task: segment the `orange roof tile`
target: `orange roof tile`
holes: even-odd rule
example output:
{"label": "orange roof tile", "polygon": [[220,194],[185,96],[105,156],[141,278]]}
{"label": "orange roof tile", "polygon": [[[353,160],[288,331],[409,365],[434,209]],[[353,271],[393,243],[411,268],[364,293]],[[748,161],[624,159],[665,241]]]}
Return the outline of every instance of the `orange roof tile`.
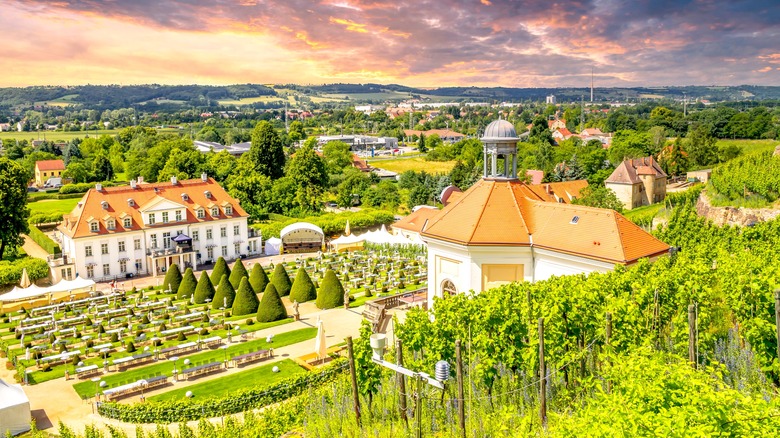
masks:
{"label": "orange roof tile", "polygon": [[516,180],[508,181],[487,180],[483,179],[475,184],[456,201],[451,203],[430,220],[422,235],[428,239],[442,240],[466,245],[497,246],[533,246],[593,259],[623,264],[632,263],[643,257],[653,257],[666,253],[669,247],[614,211],[555,202],[543,202],[534,190],[525,184]]}
{"label": "orange roof tile", "polygon": [[[237,200],[229,196],[225,190],[212,178],[208,178],[206,182],[201,179],[178,181],[176,185],[169,182],[136,185],[135,190],[129,186],[113,187],[105,187],[100,191],[90,188],[70,214],[64,215],[65,220],[58,228],[72,238],[118,233],[143,229],[167,227],[179,224],[183,225],[223,219],[244,217],[248,216]],[[141,213],[160,203],[173,203],[181,206],[185,211],[181,221],[177,222],[171,217],[169,223],[162,223],[159,217],[156,225],[145,225]],[[102,222],[98,232],[90,232],[89,218],[102,217],[108,215],[122,217],[123,213],[132,217],[132,226],[126,230],[120,222],[114,230],[107,230]],[[195,208],[205,204],[215,205],[212,199],[232,206],[232,215],[226,216],[224,207],[220,209],[218,217],[205,216],[202,220],[197,218]],[[204,191],[211,192],[211,199],[206,198]],[[101,204],[107,201],[108,209],[104,210]],[[188,195],[187,200],[182,199],[184,192]],[[134,202],[131,207],[128,202],[131,198]]]}
{"label": "orange roof tile", "polygon": [[412,213],[393,224],[393,228],[401,229],[419,233],[425,224],[427,222],[439,213],[440,209],[430,208],[419,208],[418,210]]}
{"label": "orange roof tile", "polygon": [[40,171],[66,170],[66,168],[63,160],[42,160],[35,163],[36,168]]}

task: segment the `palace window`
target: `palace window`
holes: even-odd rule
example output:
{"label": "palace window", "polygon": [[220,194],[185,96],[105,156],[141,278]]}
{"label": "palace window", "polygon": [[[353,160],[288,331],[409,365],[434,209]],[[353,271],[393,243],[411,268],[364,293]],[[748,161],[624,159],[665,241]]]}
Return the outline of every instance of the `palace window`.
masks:
{"label": "palace window", "polygon": [[103,255],[107,255],[109,252],[108,248],[108,244],[106,243],[102,243],[101,246],[101,254]]}
{"label": "palace window", "polygon": [[176,210],[175,213],[175,218],[177,222],[182,220],[182,214],[181,210]]}
{"label": "palace window", "polygon": [[219,211],[218,207],[214,207],[213,209],[212,207],[211,213],[212,217],[218,217],[219,215]]}
{"label": "palace window", "polygon": [[103,275],[106,276],[110,276],[110,265],[108,264],[103,264]]}
{"label": "palace window", "polygon": [[125,260],[120,260],[119,265],[120,263],[120,273],[126,273],[127,271],[127,261]]}
{"label": "palace window", "polygon": [[232,206],[229,205],[225,207],[225,214],[228,215],[232,215],[233,213]]}
{"label": "palace window", "polygon": [[127,229],[131,228],[132,222],[131,218],[125,218],[123,221],[123,226],[126,230]]}
{"label": "palace window", "polygon": [[118,251],[121,252],[125,252],[125,241],[119,241],[118,244]]}
{"label": "palace window", "polygon": [[199,239],[199,231],[192,231],[192,237],[193,241],[198,241]]}
{"label": "palace window", "polygon": [[141,248],[141,240],[139,239],[135,239],[134,242],[134,249],[136,250],[140,250]]}
{"label": "palace window", "polygon": [[92,246],[85,246],[85,256],[88,257],[92,256],[93,255]]}
{"label": "palace window", "polygon": [[148,224],[150,225],[154,225],[156,221],[155,214],[156,213],[150,213],[148,216]]}
{"label": "palace window", "polygon": [[214,255],[213,247],[211,247],[207,249],[207,258],[213,261]]}
{"label": "palace window", "polygon": [[453,296],[457,294],[457,290],[453,282],[449,280],[445,280],[442,284],[442,291],[443,291],[442,295],[446,297],[447,296]]}
{"label": "palace window", "polygon": [[87,273],[87,278],[93,278],[94,276],[94,266],[91,265],[86,267]]}
{"label": "palace window", "polygon": [[211,240],[213,237],[213,233],[211,228],[207,228],[209,229],[206,229],[206,238],[207,240]]}
{"label": "palace window", "polygon": [[198,219],[202,219],[205,217],[205,213],[204,209],[200,208],[198,209],[197,210],[197,217]]}
{"label": "palace window", "polygon": [[228,253],[228,249],[227,246],[223,246],[221,247],[222,251],[222,255],[223,257],[227,257]]}
{"label": "palace window", "polygon": [[162,212],[162,222],[164,223],[168,223],[169,218],[168,217],[168,212]]}
{"label": "palace window", "polygon": [[220,236],[222,237],[226,237],[227,235],[227,227],[224,226],[220,228]]}
{"label": "palace window", "polygon": [[97,222],[95,221],[90,223],[90,231],[93,232],[98,232],[99,230],[99,226]]}
{"label": "palace window", "polygon": [[233,229],[234,233],[234,236],[236,236],[240,235],[240,226],[238,225],[234,225]]}

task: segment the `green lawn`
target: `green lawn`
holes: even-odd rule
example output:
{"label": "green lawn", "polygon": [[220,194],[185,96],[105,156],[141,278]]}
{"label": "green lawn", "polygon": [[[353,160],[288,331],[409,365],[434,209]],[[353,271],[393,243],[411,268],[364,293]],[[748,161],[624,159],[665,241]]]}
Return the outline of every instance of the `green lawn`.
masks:
{"label": "green lawn", "polygon": [[747,154],[757,152],[768,150],[773,150],[777,144],[777,140],[770,140],[766,139],[760,140],[738,139],[721,139],[717,141],[716,146],[721,147],[732,145],[736,145],[742,149],[743,154]]}
{"label": "green lawn", "polygon": [[[164,401],[184,399],[187,391],[192,391],[196,400],[225,396],[232,392],[244,389],[263,387],[273,384],[282,379],[295,375],[306,373],[305,369],[289,359],[278,362],[272,363],[216,379],[170,391],[148,398],[147,401]],[[274,366],[278,366],[279,372],[275,374],[272,370]]]}
{"label": "green lawn", "polygon": [[30,214],[33,215],[37,213],[46,213],[44,214],[59,213],[65,214],[71,212],[81,198],[71,198],[67,199],[45,199],[27,204],[30,209]]}
{"label": "green lawn", "polygon": [[[178,362],[178,368],[181,369],[185,358],[190,360],[192,366],[218,361],[222,361],[227,357],[234,356],[272,347],[278,348],[311,339],[316,336],[317,329],[312,327],[279,334],[275,336],[271,345],[267,344],[265,338],[230,345],[226,352],[220,349],[208,350],[180,358]],[[118,386],[156,375],[161,374],[171,376],[173,365],[168,361],[161,358],[158,362],[147,366],[128,370],[124,372],[105,375],[102,379],[107,384],[106,388]],[[75,391],[83,398],[94,396],[95,384],[88,380],[73,385]]]}

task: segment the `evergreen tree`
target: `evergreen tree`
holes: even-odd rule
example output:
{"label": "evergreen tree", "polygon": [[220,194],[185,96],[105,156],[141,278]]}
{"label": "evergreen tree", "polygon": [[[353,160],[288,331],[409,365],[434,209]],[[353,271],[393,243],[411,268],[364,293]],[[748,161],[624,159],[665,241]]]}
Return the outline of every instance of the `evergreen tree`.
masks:
{"label": "evergreen tree", "polygon": [[174,263],[169,267],[163,282],[163,290],[169,290],[173,293],[177,293],[177,292],[182,281],[182,275],[179,269],[177,264]]}
{"label": "evergreen tree", "polygon": [[93,161],[93,174],[96,181],[108,181],[112,179],[114,175],[113,168],[111,164],[110,160],[104,153],[100,153]]}
{"label": "evergreen tree", "polygon": [[227,275],[223,275],[216,290],[216,291],[212,305],[212,309],[218,310],[223,307],[227,308],[231,308],[236,297],[236,293],[229,281]]}
{"label": "evergreen tree", "polygon": [[281,299],[279,296],[275,287],[272,283],[269,283],[266,288],[260,301],[257,314],[257,322],[268,322],[275,321],[287,318],[287,312]]}
{"label": "evergreen tree", "polygon": [[228,278],[231,273],[229,268],[224,258],[220,256],[216,262],[210,278],[213,285],[218,285],[223,275],[228,275]]}
{"label": "evergreen tree", "polygon": [[193,272],[192,268],[187,268],[181,282],[178,287],[177,292],[176,299],[188,299],[194,294],[197,287],[197,280]]}
{"label": "evergreen tree", "polygon": [[232,286],[236,289],[240,286],[241,278],[248,278],[248,273],[241,259],[239,258],[234,265],[232,271],[229,276],[230,281]]}
{"label": "evergreen tree", "polygon": [[251,274],[249,278],[250,285],[251,285],[255,293],[259,294],[264,291],[266,286],[269,282],[269,279],[265,271],[259,263],[255,263],[251,270]]}
{"label": "evergreen tree", "polygon": [[197,285],[195,293],[195,298],[194,300],[196,304],[201,304],[205,303],[207,299],[211,299],[215,296],[215,291],[212,283],[206,271],[203,271]]}
{"label": "evergreen tree", "polygon": [[316,299],[317,295],[316,290],[305,268],[301,267],[297,272],[293,282],[289,297],[291,301],[296,301],[300,303]]}
{"label": "evergreen tree", "polygon": [[333,270],[328,269],[325,274],[316,298],[316,304],[319,309],[328,309],[338,307],[344,305],[344,288]]}
{"label": "evergreen tree", "polygon": [[257,312],[259,303],[257,296],[252,289],[247,278],[246,277],[242,277],[237,291],[235,300],[232,307],[232,315],[235,316],[253,314]]}
{"label": "evergreen tree", "polygon": [[271,278],[271,282],[275,287],[279,296],[285,296],[289,295],[291,288],[291,282],[283,264],[279,263],[275,268]]}

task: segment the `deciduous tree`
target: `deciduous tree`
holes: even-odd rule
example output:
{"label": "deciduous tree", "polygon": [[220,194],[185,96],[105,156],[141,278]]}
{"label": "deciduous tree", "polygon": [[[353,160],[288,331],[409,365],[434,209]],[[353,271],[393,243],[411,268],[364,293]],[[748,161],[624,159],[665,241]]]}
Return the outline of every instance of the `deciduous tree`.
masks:
{"label": "deciduous tree", "polygon": [[0,157],[0,204],[0,259],[1,261],[7,247],[21,246],[23,242],[22,234],[29,232],[27,221],[30,211],[26,204],[27,196],[26,188],[28,179],[27,173],[21,165],[4,157]]}

